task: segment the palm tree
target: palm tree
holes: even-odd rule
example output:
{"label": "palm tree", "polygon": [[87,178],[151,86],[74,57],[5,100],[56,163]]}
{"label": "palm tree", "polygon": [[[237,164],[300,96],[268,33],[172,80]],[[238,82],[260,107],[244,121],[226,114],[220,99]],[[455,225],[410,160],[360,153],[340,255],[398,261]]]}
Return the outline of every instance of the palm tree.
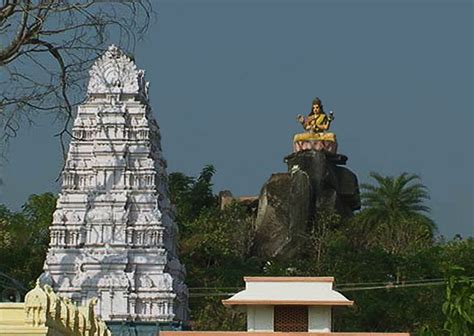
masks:
{"label": "palm tree", "polygon": [[362,204],[364,208],[358,218],[368,230],[370,245],[377,245],[392,253],[407,251],[432,242],[435,229],[435,224],[427,215],[431,210],[425,203],[430,197],[426,186],[422,184],[419,175],[404,173],[398,176],[385,176],[371,171],[370,176],[375,180],[376,184],[362,184]]}
{"label": "palm tree", "polygon": [[375,220],[390,218],[397,219],[401,217],[410,217],[414,215],[419,215],[425,213],[429,213],[430,209],[424,202],[430,199],[426,186],[421,183],[419,175],[404,173],[396,177],[388,176],[383,176],[375,172],[371,172],[370,175],[377,183],[377,185],[363,184],[361,186],[363,190],[362,197],[362,205],[368,208]]}

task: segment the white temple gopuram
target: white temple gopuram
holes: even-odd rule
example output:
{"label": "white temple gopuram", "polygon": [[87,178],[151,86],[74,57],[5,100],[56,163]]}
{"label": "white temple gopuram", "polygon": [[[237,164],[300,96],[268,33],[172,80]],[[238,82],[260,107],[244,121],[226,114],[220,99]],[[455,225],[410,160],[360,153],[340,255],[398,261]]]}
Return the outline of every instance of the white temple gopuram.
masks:
{"label": "white temple gopuram", "polygon": [[134,326],[134,335],[152,334],[156,328],[187,323],[187,288],[184,282],[184,267],[180,264],[176,251],[177,226],[174,220],[173,208],[168,198],[166,164],[161,151],[159,126],[153,117],[148,98],[148,84],[144,79],[144,71],[137,69],[133,61],[115,46],[110,46],[103,56],[96,61],[91,70],[86,102],[79,106],[72,131],[73,135],[62,175],[62,188],[50,230],[51,240],[41,280],[45,283],[49,283],[58,294],[69,297],[77,304],[83,305],[93,297],[99,298],[96,308],[98,316],[107,321],[113,332],[115,326],[127,324]]}

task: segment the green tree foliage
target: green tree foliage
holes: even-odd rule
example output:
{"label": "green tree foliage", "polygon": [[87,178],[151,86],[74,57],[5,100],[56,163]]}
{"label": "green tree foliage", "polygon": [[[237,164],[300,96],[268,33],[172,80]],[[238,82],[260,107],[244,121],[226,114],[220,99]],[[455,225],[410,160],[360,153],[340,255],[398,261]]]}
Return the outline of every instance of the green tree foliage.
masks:
{"label": "green tree foliage", "polygon": [[196,297],[192,297],[190,301],[190,305],[192,317],[191,326],[193,330],[198,330],[234,331],[245,330],[246,321],[244,312],[234,309],[225,307],[221,301],[224,297],[217,296],[210,292],[209,295]]}
{"label": "green tree foliage", "polygon": [[16,213],[9,211],[4,205],[0,206],[0,270],[23,283],[27,287],[33,286],[36,279],[41,273],[49,242],[49,226],[52,221],[52,215],[54,211],[56,202],[56,197],[52,192],[39,195],[32,195],[23,206],[21,211]]}
{"label": "green tree foliage", "polygon": [[350,284],[338,286],[338,290],[355,302],[355,308],[341,310],[337,316],[336,325],[340,330],[349,331],[411,331],[415,329],[420,321],[437,320],[440,315],[439,308],[442,302],[442,293],[438,285],[433,286],[426,280],[439,278],[439,269],[436,251],[431,251],[429,260],[422,260],[420,255],[399,255],[387,252],[379,248],[371,248],[354,252],[349,245],[344,249],[332,250],[329,262],[329,274],[334,274],[339,284]]}
{"label": "green tree foliage", "polygon": [[260,261],[250,255],[254,230],[254,219],[244,206],[237,203],[232,203],[222,210],[218,206],[217,198],[212,191],[212,178],[215,172],[213,166],[206,166],[197,178],[187,176],[181,173],[172,173],[169,177],[169,183],[171,199],[176,206],[177,219],[180,230],[180,256],[187,269],[186,282],[190,288],[198,288],[208,294],[193,297],[191,291],[190,306],[191,310],[192,328],[199,330],[238,330],[244,328],[245,322],[243,314],[235,310],[225,308],[220,302],[226,296],[213,295],[242,285],[242,275],[257,274],[260,269]]}
{"label": "green tree foliage", "polygon": [[352,226],[358,233],[358,237],[363,239],[361,243],[367,246],[380,247],[391,253],[399,253],[415,251],[424,246],[432,245],[435,228],[433,221],[426,215],[431,209],[424,203],[430,198],[426,187],[421,183],[418,175],[403,173],[398,176],[384,176],[374,172],[369,175],[375,180],[375,184],[362,184],[362,202],[364,209],[354,218]]}
{"label": "green tree foliage", "polygon": [[200,213],[205,209],[214,209],[217,205],[217,198],[212,192],[212,178],[215,172],[215,168],[211,165],[207,165],[202,170],[200,174],[197,178],[191,177],[179,172],[171,173],[168,178],[171,202],[176,206],[176,220],[184,231],[187,227],[187,224],[199,216]]}
{"label": "green tree foliage", "polygon": [[17,278],[17,280],[24,282],[24,278],[19,276],[24,272],[18,266],[18,259],[23,258],[24,254],[19,247],[26,246],[26,241],[25,237],[27,233],[24,216],[20,213],[14,213],[9,210],[2,204],[0,208],[0,270],[12,277]]}
{"label": "green tree foliage", "polygon": [[384,177],[374,174],[377,184],[371,187],[366,186],[365,209],[345,224],[335,212],[321,210],[301,240],[305,245],[300,256],[291,259],[277,258],[270,260],[261,260],[251,255],[253,240],[253,218],[242,205],[235,203],[223,210],[218,209],[216,203],[204,202],[200,209],[189,203],[199,199],[196,190],[208,200],[212,194],[210,179],[206,180],[206,188],[195,190],[194,185],[199,179],[178,175],[183,182],[173,184],[180,187],[182,197],[177,201],[178,212],[186,222],[182,222],[181,257],[188,269],[187,282],[191,290],[192,327],[196,330],[244,330],[244,316],[237,311],[223,307],[220,301],[242,286],[242,277],[246,275],[334,275],[340,285],[336,288],[356,303],[354,308],[336,310],[336,329],[343,331],[416,331],[426,324],[438,329],[443,327],[443,315],[444,289],[442,281],[433,281],[443,277],[444,271],[449,264],[456,263],[474,271],[472,266],[474,247],[471,239],[446,242],[433,240],[434,224],[425,214],[429,210],[423,202],[429,198],[426,189],[415,175],[403,174],[398,177]]}
{"label": "green tree foliage", "polygon": [[377,185],[366,184],[362,184],[362,188],[366,191],[362,195],[363,205],[369,208],[369,212],[375,221],[379,221],[387,219],[396,220],[401,217],[414,216],[424,213],[429,212],[429,207],[423,203],[430,197],[425,186],[419,182],[420,178],[418,175],[403,173],[397,177],[388,176],[384,176],[375,172],[371,172],[370,176],[376,181]]}
{"label": "green tree foliage", "polygon": [[418,336],[448,336],[452,335],[469,336],[474,335],[474,277],[468,276],[465,268],[457,266],[450,266],[446,273],[446,289],[445,300],[442,305],[443,319],[444,323],[430,324],[424,325],[418,332]]}
{"label": "green tree foliage", "polygon": [[236,203],[228,206],[224,210],[214,209],[207,209],[188,225],[188,232],[180,238],[181,257],[187,266],[189,275],[188,280],[189,285],[201,287],[211,286],[240,285],[243,271],[252,271],[252,258],[249,253],[253,237],[253,220],[247,213],[244,207]]}
{"label": "green tree foliage", "polygon": [[460,267],[453,267],[447,281],[446,300],[442,307],[443,312],[446,317],[443,329],[451,335],[461,335],[465,336],[474,335],[474,279],[470,278],[463,274],[465,270]]}
{"label": "green tree foliage", "polygon": [[309,255],[304,259],[311,260],[311,264],[307,266],[307,270],[311,270],[312,274],[325,274],[327,266],[327,262],[328,254],[332,247],[340,242],[341,237],[341,233],[338,229],[341,224],[341,216],[333,211],[321,210],[317,213],[315,220],[311,224],[307,238],[306,250]]}

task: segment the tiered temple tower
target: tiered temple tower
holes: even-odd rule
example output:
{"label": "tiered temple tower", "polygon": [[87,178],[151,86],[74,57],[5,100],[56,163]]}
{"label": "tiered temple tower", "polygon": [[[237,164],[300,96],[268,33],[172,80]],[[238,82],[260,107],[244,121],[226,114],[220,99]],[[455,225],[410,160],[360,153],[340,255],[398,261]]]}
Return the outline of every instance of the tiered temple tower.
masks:
{"label": "tiered temple tower", "polygon": [[177,227],[174,218],[173,208],[168,198],[166,164],[161,151],[159,126],[152,115],[148,97],[148,84],[144,79],[144,71],[137,69],[133,61],[115,46],[111,46],[91,69],[87,101],[79,107],[72,131],[73,135],[62,176],[62,187],[50,232],[51,240],[41,281],[49,283],[58,294],[69,297],[76,303],[83,305],[92,297],[98,297],[97,314],[111,325],[124,322],[160,325],[187,322],[187,288],[183,281],[185,272],[177,257],[176,248]]}

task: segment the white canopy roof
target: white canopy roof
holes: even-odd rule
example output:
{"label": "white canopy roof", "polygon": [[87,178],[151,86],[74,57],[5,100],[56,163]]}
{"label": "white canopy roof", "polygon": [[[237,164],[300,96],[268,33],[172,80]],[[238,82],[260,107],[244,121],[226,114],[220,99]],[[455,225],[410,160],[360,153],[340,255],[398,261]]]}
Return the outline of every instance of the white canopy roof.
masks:
{"label": "white canopy roof", "polygon": [[334,280],[334,277],[245,277],[246,289],[223,301],[223,305],[312,305],[316,306],[327,305],[333,306],[340,305],[352,305],[354,301],[351,301],[338,292],[332,289]]}

